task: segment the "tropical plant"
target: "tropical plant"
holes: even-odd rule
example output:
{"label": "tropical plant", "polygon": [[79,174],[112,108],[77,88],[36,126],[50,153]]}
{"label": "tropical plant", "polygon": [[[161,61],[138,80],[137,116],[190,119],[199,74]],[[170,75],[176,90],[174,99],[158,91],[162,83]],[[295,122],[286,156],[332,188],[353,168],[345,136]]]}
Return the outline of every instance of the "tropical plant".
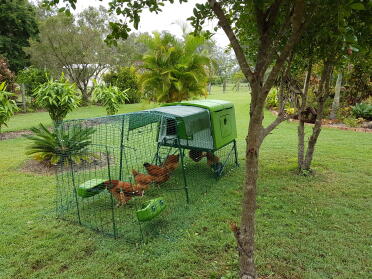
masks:
{"label": "tropical plant", "polygon": [[34,127],[30,130],[35,134],[24,136],[34,142],[27,148],[26,155],[32,155],[37,160],[49,165],[54,165],[66,163],[70,160],[72,162],[79,163],[83,160],[88,161],[94,156],[87,148],[91,143],[91,135],[95,133],[95,129],[91,127],[85,127],[73,126],[67,130],[62,129],[61,127],[57,128],[52,132],[47,129],[44,125],[40,124],[39,127]]}
{"label": "tropical plant", "polygon": [[269,93],[266,100],[265,105],[265,106],[267,109],[276,108],[278,107],[278,99],[277,92],[278,92],[277,88],[272,88]]}
{"label": "tropical plant", "polygon": [[125,102],[128,98],[126,92],[130,89],[126,89],[123,91],[118,88],[119,87],[113,86],[108,86],[95,84],[95,88],[93,92],[93,100],[98,102],[105,106],[108,115],[113,115],[117,113],[119,109],[119,105],[125,103]]}
{"label": "tropical plant", "polygon": [[363,118],[368,120],[372,120],[372,105],[365,103],[358,103],[360,104],[356,104],[352,109],[352,114],[357,118]]}
{"label": "tropical plant", "polygon": [[25,84],[24,85],[26,90],[26,94],[30,96],[32,96],[33,92],[36,88],[42,84],[47,82],[50,78],[50,74],[48,71],[34,67],[29,67],[27,68],[22,70],[18,73],[17,78],[17,83]]}
{"label": "tropical plant", "polygon": [[103,79],[106,84],[111,85],[118,87],[121,91],[127,90],[126,92],[127,96],[126,103],[136,103],[140,102],[141,98],[141,93],[140,89],[139,78],[135,67],[131,66],[132,67],[122,67],[114,71],[108,73],[103,76]]}
{"label": "tropical plant", "polygon": [[63,76],[57,82],[51,79],[47,82],[41,85],[34,91],[34,95],[37,106],[38,105],[45,108],[48,112],[55,125],[58,125],[66,116],[70,112],[75,108],[78,107],[79,100],[79,96],[76,89],[76,85],[72,84],[65,80]]}
{"label": "tropical plant", "polygon": [[168,33],[159,34],[155,32],[153,37],[145,42],[150,50],[143,58],[143,67],[145,71],[141,77],[141,83],[145,92],[149,94],[148,98],[153,101],[164,102],[171,102],[184,100],[194,97],[207,95],[208,67],[210,64],[210,60],[204,52],[198,51],[205,41],[204,37],[199,37],[191,35],[187,35],[183,41],[176,39],[176,37]]}
{"label": "tropical plant", "polygon": [[18,109],[18,108],[14,100],[10,99],[14,94],[11,93],[6,91],[6,85],[3,81],[0,85],[0,133],[1,131],[1,126],[5,125],[6,127],[6,122],[11,118]]}

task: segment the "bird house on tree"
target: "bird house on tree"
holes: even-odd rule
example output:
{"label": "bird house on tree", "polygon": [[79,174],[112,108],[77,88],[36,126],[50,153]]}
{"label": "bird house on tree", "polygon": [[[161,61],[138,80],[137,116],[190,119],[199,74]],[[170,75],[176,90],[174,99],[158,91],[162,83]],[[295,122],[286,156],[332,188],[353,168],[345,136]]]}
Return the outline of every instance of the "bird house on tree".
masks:
{"label": "bird house on tree", "polygon": [[[89,145],[82,153],[85,157],[79,158],[79,150],[72,150],[70,155],[64,154],[57,172],[57,195],[56,199],[58,216],[112,235],[116,237],[123,236],[129,240],[143,239],[144,235],[155,235],[154,230],[162,231],[166,222],[169,229],[172,219],[177,219],[177,211],[183,209],[185,204],[194,202],[202,194],[208,191],[223,174],[237,166],[236,128],[234,106],[229,102],[218,100],[203,100],[167,104],[161,107],[132,113],[87,119],[65,121],[58,128],[60,133],[73,140],[75,131],[90,128],[96,129],[89,139]],[[139,226],[140,230],[133,230],[134,226]]]}

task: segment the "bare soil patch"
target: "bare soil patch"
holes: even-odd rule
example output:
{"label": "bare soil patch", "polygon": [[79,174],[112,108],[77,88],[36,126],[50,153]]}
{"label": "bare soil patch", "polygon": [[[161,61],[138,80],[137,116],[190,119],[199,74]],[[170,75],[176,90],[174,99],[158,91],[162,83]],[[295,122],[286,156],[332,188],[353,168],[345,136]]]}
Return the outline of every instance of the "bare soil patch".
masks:
{"label": "bare soil patch", "polygon": [[[19,167],[22,172],[41,175],[54,175],[58,171],[64,171],[69,169],[69,166],[62,167],[61,165],[51,165],[51,166],[33,159],[28,159]],[[73,167],[74,171],[80,171],[93,169],[98,168],[96,169],[102,168],[107,166],[107,161],[106,156],[98,159],[93,159],[90,161],[84,161],[79,164],[74,164]],[[110,158],[110,164],[112,164],[113,158]]]}
{"label": "bare soil patch", "polygon": [[33,133],[29,130],[22,130],[20,131],[4,132],[0,134],[0,141],[3,140],[13,139],[16,138],[26,135],[30,135]]}

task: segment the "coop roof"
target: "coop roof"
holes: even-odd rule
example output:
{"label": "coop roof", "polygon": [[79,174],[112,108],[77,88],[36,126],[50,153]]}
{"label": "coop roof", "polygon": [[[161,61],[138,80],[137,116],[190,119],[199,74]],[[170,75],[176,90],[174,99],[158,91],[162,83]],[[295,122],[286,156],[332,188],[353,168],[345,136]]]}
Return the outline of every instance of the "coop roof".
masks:
{"label": "coop roof", "polygon": [[[135,129],[148,124],[154,122],[158,121],[158,116],[163,115],[170,118],[176,119],[183,122],[185,129],[186,136],[190,136],[194,133],[205,129],[210,128],[210,118],[208,110],[203,108],[197,107],[177,105],[172,106],[168,106],[160,107],[136,113],[131,117],[129,128],[130,130]],[[135,116],[139,114],[143,115],[139,118]]]}
{"label": "coop roof", "polygon": [[213,100],[210,99],[206,100],[199,100],[185,101],[167,104],[164,106],[173,106],[177,105],[188,106],[198,107],[202,108],[207,109],[210,111],[219,111],[224,109],[228,109],[233,107],[233,104],[230,102],[222,100]]}
{"label": "coop roof", "polygon": [[205,129],[210,128],[210,118],[208,110],[198,107],[187,106],[177,105],[172,106],[166,106],[157,108],[150,110],[158,113],[162,113],[173,117],[184,122],[186,135],[190,136],[194,133]]}

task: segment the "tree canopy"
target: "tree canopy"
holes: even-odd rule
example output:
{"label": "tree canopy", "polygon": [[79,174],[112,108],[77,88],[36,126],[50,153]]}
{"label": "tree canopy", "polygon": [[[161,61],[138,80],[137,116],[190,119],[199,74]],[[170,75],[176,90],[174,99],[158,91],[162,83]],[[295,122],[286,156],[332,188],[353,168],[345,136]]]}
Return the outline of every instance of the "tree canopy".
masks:
{"label": "tree canopy", "polygon": [[82,93],[83,99],[83,103],[87,103],[89,95],[88,85],[91,78],[94,78],[106,68],[111,61],[110,48],[105,44],[102,32],[104,19],[100,20],[98,11],[90,9],[82,13],[76,17],[67,15],[63,13],[48,17],[40,22],[40,34],[39,39],[32,39],[30,42],[30,47],[25,50],[30,54],[32,63],[40,68],[46,68],[53,74],[57,76],[63,72],[75,83]]}
{"label": "tree canopy", "polygon": [[4,56],[9,62],[10,69],[15,72],[17,72],[25,67],[29,65],[29,57],[23,50],[23,48],[29,46],[28,38],[35,38],[38,33],[38,24],[37,26],[35,11],[32,5],[26,0],[14,0],[10,1],[0,1],[0,14],[2,15],[0,18],[0,55]]}

